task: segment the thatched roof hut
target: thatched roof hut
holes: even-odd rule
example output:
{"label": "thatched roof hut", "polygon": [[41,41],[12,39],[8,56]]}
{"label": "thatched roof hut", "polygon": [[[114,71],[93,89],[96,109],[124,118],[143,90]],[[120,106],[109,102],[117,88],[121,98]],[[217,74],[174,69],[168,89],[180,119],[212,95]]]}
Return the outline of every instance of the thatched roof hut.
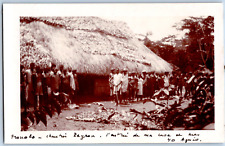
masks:
{"label": "thatched roof hut", "polygon": [[66,66],[70,66],[78,71],[78,73],[83,73],[103,75],[109,74],[111,68],[117,68],[121,69],[126,68],[130,71],[141,72],[142,70],[159,72],[172,71],[172,65],[168,63],[151,51],[140,42],[138,40],[126,24],[122,22],[112,21],[105,20],[97,17],[20,17],[20,49],[21,64],[26,65],[32,62],[35,62],[39,64],[47,64],[50,62],[54,62],[57,64],[62,64]]}

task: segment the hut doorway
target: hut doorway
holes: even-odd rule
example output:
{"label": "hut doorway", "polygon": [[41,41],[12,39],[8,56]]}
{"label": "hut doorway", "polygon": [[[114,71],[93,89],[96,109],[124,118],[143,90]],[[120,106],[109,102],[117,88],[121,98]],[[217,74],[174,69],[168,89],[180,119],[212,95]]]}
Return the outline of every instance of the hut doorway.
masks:
{"label": "hut doorway", "polygon": [[89,75],[84,74],[78,74],[78,80],[79,88],[78,95],[81,103],[82,102],[92,102],[96,101],[109,100],[109,89],[108,76]]}

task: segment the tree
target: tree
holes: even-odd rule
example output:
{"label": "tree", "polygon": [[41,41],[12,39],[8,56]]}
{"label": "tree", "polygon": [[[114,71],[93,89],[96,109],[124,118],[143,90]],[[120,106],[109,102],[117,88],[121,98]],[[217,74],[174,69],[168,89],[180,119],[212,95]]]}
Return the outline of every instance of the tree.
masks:
{"label": "tree", "polygon": [[191,59],[190,61],[193,66],[194,67],[198,67],[199,65],[203,65],[208,68],[212,70],[214,69],[214,21],[214,17],[210,16],[209,16],[205,18],[201,17],[192,17],[182,20],[182,22],[181,26],[177,25],[177,29],[183,31],[187,31],[185,35],[187,42],[187,51],[189,54]]}
{"label": "tree", "polygon": [[147,37],[145,37],[144,44],[151,50],[159,56],[168,62],[178,67],[181,71],[185,72],[187,67],[189,64],[187,60],[189,60],[184,46],[183,43],[186,42],[182,40],[175,37],[177,36],[174,35],[171,35],[167,36],[158,41],[152,41]]}
{"label": "tree", "polygon": [[165,37],[158,41],[151,41],[148,36],[152,33],[147,33],[144,40],[144,44],[155,53],[164,59],[168,62],[171,63],[180,68],[181,71],[186,72],[198,70],[199,66],[204,66],[212,71],[214,68],[214,17],[209,16],[207,17],[190,17],[182,20],[180,24],[176,24],[175,26],[178,30],[186,32],[184,38],[179,39],[174,35],[165,36]]}

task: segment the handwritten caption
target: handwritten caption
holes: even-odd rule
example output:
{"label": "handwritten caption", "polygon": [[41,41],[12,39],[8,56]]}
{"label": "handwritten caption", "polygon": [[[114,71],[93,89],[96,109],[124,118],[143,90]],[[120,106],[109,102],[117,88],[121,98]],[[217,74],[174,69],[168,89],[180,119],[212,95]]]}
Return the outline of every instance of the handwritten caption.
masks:
{"label": "handwritten caption", "polygon": [[162,142],[175,143],[186,143],[201,142],[200,135],[201,134],[195,133],[188,133],[188,132],[184,134],[178,133],[174,134],[168,133],[160,133],[156,134],[146,133],[142,134],[138,133],[132,134],[128,132],[106,132],[106,133],[101,135],[97,134],[84,134],[76,132],[71,133],[69,134],[65,133],[55,134],[50,133],[46,135],[42,136],[37,136],[33,134],[26,135],[20,136],[22,135],[16,135],[12,134],[11,137],[11,139],[20,140],[25,139],[61,139],[74,138],[80,140],[98,138],[149,138],[149,142],[154,142],[155,137],[156,138],[160,138],[161,141],[162,139]]}

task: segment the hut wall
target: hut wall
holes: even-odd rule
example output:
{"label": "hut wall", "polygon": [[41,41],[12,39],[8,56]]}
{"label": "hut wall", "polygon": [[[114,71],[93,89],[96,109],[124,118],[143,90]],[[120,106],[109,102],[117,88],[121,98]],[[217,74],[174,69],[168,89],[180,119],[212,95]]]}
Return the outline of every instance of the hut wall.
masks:
{"label": "hut wall", "polygon": [[94,95],[100,97],[105,97],[109,96],[110,91],[109,86],[108,79],[104,78],[99,78],[95,79],[95,80]]}
{"label": "hut wall", "polygon": [[95,77],[91,75],[87,75],[79,74],[78,77],[79,90],[78,92],[79,96],[93,96],[94,94],[94,85]]}
{"label": "hut wall", "polygon": [[84,102],[91,102],[103,100],[108,100],[109,94],[109,88],[108,77],[106,76],[88,75],[87,73],[86,75],[82,74],[78,74],[78,80],[79,88],[78,95],[81,101]]}

